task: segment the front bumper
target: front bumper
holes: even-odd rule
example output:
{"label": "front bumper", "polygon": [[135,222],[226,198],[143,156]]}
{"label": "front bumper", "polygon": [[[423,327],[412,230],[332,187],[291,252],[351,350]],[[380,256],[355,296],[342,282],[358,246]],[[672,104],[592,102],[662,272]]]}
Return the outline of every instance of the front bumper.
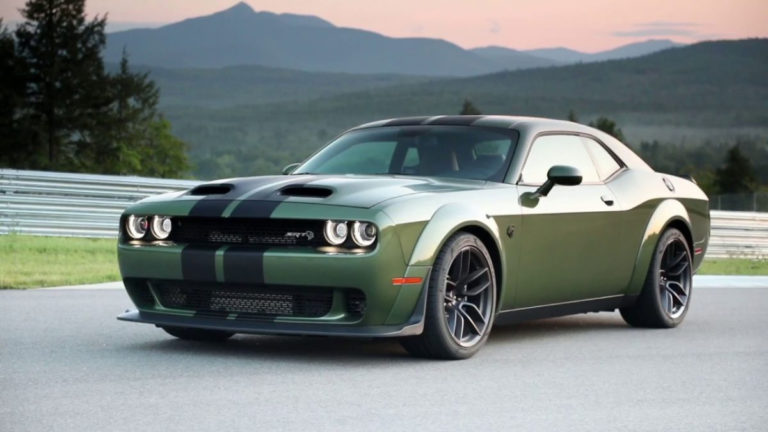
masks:
{"label": "front bumper", "polygon": [[137,310],[129,310],[117,317],[118,320],[133,322],[154,324],[158,327],[168,326],[220,330],[236,333],[259,334],[314,335],[349,337],[396,337],[417,335],[422,333],[424,325],[424,318],[426,307],[426,289],[422,289],[413,312],[407,321],[401,324],[391,325],[372,325],[368,326],[356,324],[338,324],[315,322],[296,322],[272,320],[235,320],[198,316],[188,316]]}

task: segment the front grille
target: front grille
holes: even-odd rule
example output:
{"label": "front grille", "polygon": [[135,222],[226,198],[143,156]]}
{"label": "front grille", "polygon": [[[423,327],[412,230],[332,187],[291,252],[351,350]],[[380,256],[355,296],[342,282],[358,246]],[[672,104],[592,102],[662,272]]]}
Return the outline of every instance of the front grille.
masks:
{"label": "front grille", "polygon": [[239,314],[239,318],[284,316],[316,318],[324,316],[330,311],[333,301],[333,289],[322,288],[310,290],[290,287],[277,288],[222,284],[195,284],[184,282],[161,281],[163,282],[152,282],[151,286],[158,300],[163,307],[175,309],[191,310],[201,314],[217,316],[225,316],[229,314]]}
{"label": "front grille", "polygon": [[323,222],[310,220],[266,219],[219,218],[181,217],[172,219],[173,226],[170,239],[178,243],[207,244],[232,244],[274,246],[318,246],[324,244],[322,234]]}

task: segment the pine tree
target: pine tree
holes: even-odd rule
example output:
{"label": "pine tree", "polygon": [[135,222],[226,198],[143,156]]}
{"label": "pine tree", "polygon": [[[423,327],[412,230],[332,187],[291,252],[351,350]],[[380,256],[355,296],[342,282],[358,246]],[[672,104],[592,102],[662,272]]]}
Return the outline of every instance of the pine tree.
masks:
{"label": "pine tree", "polygon": [[481,112],[469,99],[465,99],[463,104],[462,109],[459,114],[462,115],[478,115],[482,114]]}
{"label": "pine tree", "polygon": [[589,123],[589,126],[593,127],[606,133],[623,142],[624,140],[624,136],[622,130],[618,126],[616,122],[607,117],[601,116],[594,121]]}
{"label": "pine tree", "polygon": [[34,154],[22,145],[29,139],[25,135],[20,116],[24,108],[24,99],[25,89],[23,73],[19,58],[16,54],[15,41],[12,34],[8,31],[0,18],[0,102],[0,152],[0,167],[9,166],[24,167],[27,160]]}
{"label": "pine tree", "polygon": [[104,86],[106,82],[101,53],[105,43],[104,29],[106,18],[98,17],[86,22],[83,0],[28,0],[21,12],[25,21],[16,29],[17,51],[25,63],[28,105],[27,122],[37,133],[40,140],[26,144],[32,148],[42,147],[45,151],[43,166],[49,169],[70,169],[77,165],[76,159],[81,147],[88,144],[94,126],[102,119],[109,104],[108,93]]}
{"label": "pine tree", "polygon": [[754,169],[749,159],[742,154],[738,144],[730,148],[726,156],[724,165],[716,170],[714,182],[718,192],[722,194],[743,193],[750,193],[756,190],[757,181]]}

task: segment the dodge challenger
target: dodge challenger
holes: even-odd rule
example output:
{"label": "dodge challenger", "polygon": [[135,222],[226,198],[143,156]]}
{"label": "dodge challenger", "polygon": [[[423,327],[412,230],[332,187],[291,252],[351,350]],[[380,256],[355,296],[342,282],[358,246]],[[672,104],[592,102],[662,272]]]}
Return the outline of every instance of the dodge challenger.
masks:
{"label": "dodge challenger", "polygon": [[692,180],[656,172],[624,144],[598,130],[568,121],[512,116],[435,116],[383,120],[355,127],[339,136],[303,162],[287,166],[282,175],[227,179],[201,184],[189,190],[150,197],[128,207],[121,217],[117,256],[125,288],[136,308],[119,315],[120,320],[154,324],[176,338],[220,342],[237,333],[386,337],[396,337],[411,355],[458,360],[472,356],[484,345],[494,325],[578,313],[618,310],[630,326],[672,328],[682,322],[691,305],[692,276],[702,262],[709,238],[709,199]]}

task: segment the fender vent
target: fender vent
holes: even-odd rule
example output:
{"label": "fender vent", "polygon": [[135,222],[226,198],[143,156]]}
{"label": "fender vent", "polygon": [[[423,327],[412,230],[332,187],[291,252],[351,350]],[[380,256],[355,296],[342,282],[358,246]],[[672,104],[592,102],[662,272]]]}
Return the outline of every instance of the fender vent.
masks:
{"label": "fender vent", "polygon": [[189,195],[199,196],[216,195],[222,195],[226,194],[231,191],[234,187],[230,184],[209,184],[205,185],[201,185],[194,188],[189,192]]}
{"label": "fender vent", "polygon": [[332,194],[332,190],[327,188],[318,187],[296,186],[288,187],[281,190],[281,195],[288,196],[302,197],[325,198]]}

